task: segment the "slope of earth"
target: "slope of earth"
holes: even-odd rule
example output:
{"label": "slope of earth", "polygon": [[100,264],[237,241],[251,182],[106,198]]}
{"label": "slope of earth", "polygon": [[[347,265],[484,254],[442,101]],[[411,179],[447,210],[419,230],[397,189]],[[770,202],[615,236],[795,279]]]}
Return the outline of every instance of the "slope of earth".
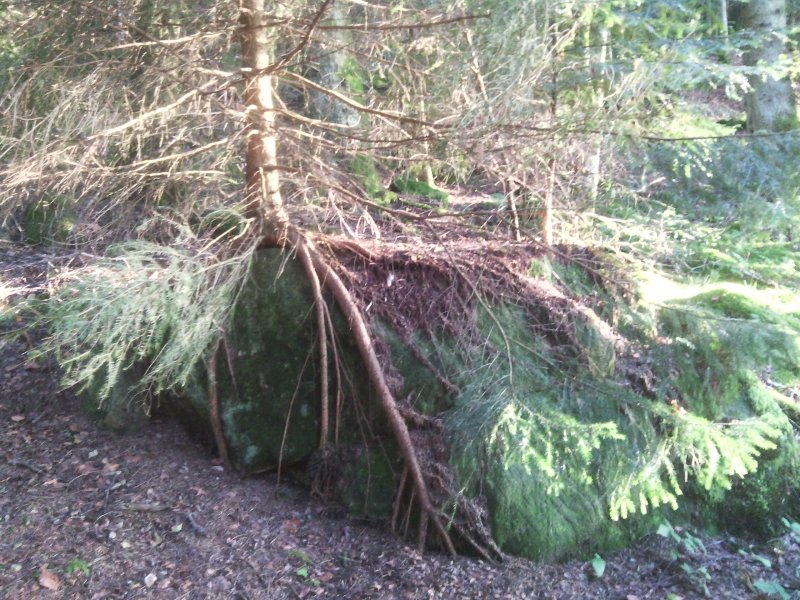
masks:
{"label": "slope of earth", "polygon": [[[605,556],[605,572],[598,578],[591,563],[577,561],[556,565],[540,565],[516,559],[493,565],[470,558],[418,553],[389,531],[386,523],[370,523],[347,517],[341,508],[318,500],[273,475],[245,480],[219,466],[208,450],[192,440],[172,421],[153,421],[137,432],[121,435],[101,431],[81,413],[80,402],[72,394],[58,391],[58,372],[48,362],[31,360],[26,354],[36,334],[0,337],[0,597],[9,599],[58,598],[593,598],[634,600],[640,598],[742,598],[797,597],[800,586],[800,546],[791,533],[756,548],[741,539],[695,537],[681,530],[672,538],[650,535],[635,547]],[[6,315],[0,320],[6,333],[23,322],[8,317],[13,299],[42,289],[54,264],[67,269],[67,260],[0,245],[0,308]]]}

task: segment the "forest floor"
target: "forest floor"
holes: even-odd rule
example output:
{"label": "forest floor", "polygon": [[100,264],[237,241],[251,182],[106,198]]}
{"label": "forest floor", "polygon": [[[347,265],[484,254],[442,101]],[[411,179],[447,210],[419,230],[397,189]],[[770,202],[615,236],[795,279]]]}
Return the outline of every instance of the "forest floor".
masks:
{"label": "forest floor", "polygon": [[[800,597],[800,537],[789,534],[759,545],[725,535],[712,538],[677,530],[677,536],[689,545],[653,533],[629,549],[604,555],[605,571],[599,578],[589,561],[544,565],[513,559],[494,565],[472,558],[419,553],[389,531],[388,525],[351,518],[340,507],[309,496],[307,491],[270,475],[245,479],[223,468],[208,449],[189,438],[176,422],[155,419],[138,432],[119,434],[104,431],[82,414],[79,400],[69,392],[59,391],[57,369],[43,359],[35,360],[26,355],[37,334],[0,336],[0,598],[27,600],[33,598],[471,598],[601,598],[605,599],[782,598]],[[0,246],[0,314],[16,299],[42,290],[47,272],[58,259],[5,244]],[[25,322],[7,318],[0,319],[6,331]]]}

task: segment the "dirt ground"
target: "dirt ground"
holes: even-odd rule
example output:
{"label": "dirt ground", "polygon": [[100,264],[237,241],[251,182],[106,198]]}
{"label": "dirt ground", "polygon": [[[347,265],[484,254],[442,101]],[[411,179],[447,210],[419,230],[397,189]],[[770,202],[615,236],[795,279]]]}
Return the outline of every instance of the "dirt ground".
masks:
{"label": "dirt ground", "polygon": [[[652,534],[632,548],[603,556],[605,569],[600,577],[591,562],[576,561],[555,565],[542,565],[516,559],[493,565],[471,558],[419,553],[388,530],[386,522],[367,522],[347,516],[341,508],[309,496],[306,491],[272,475],[245,479],[225,470],[207,449],[194,441],[173,421],[153,421],[138,432],[119,435],[101,430],[81,413],[79,401],[71,393],[59,391],[57,370],[44,360],[34,361],[26,353],[37,334],[0,336],[0,597],[23,600],[34,598],[244,598],[514,598],[686,599],[691,598],[800,598],[800,531],[756,546],[728,536],[709,538],[677,530],[678,541]],[[7,245],[0,245],[0,310],[6,310],[14,299],[42,290],[46,272],[65,260]],[[24,323],[2,320],[5,331]]]}

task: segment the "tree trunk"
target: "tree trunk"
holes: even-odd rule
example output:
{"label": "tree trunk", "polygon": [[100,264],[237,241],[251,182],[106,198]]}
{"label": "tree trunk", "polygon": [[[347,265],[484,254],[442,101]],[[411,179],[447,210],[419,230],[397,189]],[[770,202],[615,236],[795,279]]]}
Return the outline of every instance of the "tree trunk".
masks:
{"label": "tree trunk", "polygon": [[281,194],[277,160],[276,117],[273,106],[272,77],[270,72],[273,45],[267,34],[267,17],[265,9],[265,0],[241,0],[240,20],[242,27],[242,70],[245,84],[244,95],[246,118],[246,164],[245,169],[247,214],[262,230],[268,240],[278,246],[288,221]]}
{"label": "tree trunk", "polygon": [[[602,114],[607,86],[605,75],[606,64],[608,60],[609,32],[604,26],[600,31],[600,46],[599,51],[595,57],[590,57],[590,71],[594,77],[592,85],[592,103],[598,114]],[[605,136],[596,133],[590,136],[590,151],[585,162],[586,188],[589,202],[594,210],[599,191],[601,176],[601,168],[603,152],[605,145]],[[592,59],[596,60],[596,66],[591,63]]]}
{"label": "tree trunk", "polygon": [[[327,32],[323,42],[312,44],[312,56],[315,63],[310,78],[326,89],[341,93],[347,96],[358,95],[358,91],[350,88],[351,80],[359,77],[358,66],[354,59],[349,56],[348,50],[353,44],[353,31],[344,28],[350,24],[349,9],[347,3],[333,2],[329,12],[329,24],[343,29],[334,29]],[[361,116],[357,111],[322,92],[314,90],[309,90],[310,107],[312,116],[323,121],[354,127],[359,125]],[[357,97],[358,102],[364,102],[364,97]]]}
{"label": "tree trunk", "polygon": [[[747,127],[749,131],[784,131],[798,127],[795,100],[788,74],[777,80],[765,72],[749,75],[749,81],[751,88],[745,99],[745,108],[747,116]],[[744,59],[746,65],[751,66],[773,67],[777,65],[785,51],[783,39],[786,34],[787,21],[785,0],[751,0],[743,6],[742,25],[753,33],[754,47],[745,52]]]}

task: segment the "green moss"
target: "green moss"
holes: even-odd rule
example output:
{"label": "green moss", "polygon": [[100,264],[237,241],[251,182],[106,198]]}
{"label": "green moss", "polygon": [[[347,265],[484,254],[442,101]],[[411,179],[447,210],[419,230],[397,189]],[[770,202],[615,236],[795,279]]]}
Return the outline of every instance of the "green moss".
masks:
{"label": "green moss", "polygon": [[[320,428],[316,362],[309,352],[313,352],[315,337],[310,287],[301,268],[277,251],[264,251],[254,260],[251,273],[234,308],[224,348],[220,352],[218,363],[220,367],[219,392],[226,437],[237,467],[244,472],[252,473],[275,468],[280,458],[289,463],[306,458],[316,449]],[[232,365],[234,376],[230,372],[228,365]]]}
{"label": "green moss", "polygon": [[104,377],[98,377],[92,386],[81,394],[81,404],[84,411],[89,417],[96,421],[104,428],[117,432],[139,431],[149,420],[148,414],[144,409],[145,398],[140,394],[136,394],[131,391],[140,377],[144,366],[136,365],[120,374],[119,378],[104,400],[100,400],[101,393],[100,389],[105,383]]}
{"label": "green moss", "polygon": [[402,465],[398,449],[389,443],[388,449],[373,447],[358,448],[355,453],[342,467],[341,485],[337,495],[340,500],[351,513],[370,518],[385,518],[392,514],[392,504],[394,500],[397,482]]}
{"label": "green moss", "polygon": [[365,82],[369,81],[368,75],[356,60],[352,56],[347,56],[340,67],[337,75],[344,83],[351,97],[359,102],[363,101],[365,92]]}
{"label": "green moss", "polygon": [[207,211],[193,223],[193,229],[199,235],[207,235],[216,238],[231,239],[243,234],[247,226],[245,217],[238,211],[233,209],[224,208]]}
{"label": "green moss", "polygon": [[380,93],[385,93],[390,88],[392,84],[392,80],[389,75],[379,71],[372,74],[370,82],[371,88]]}
{"label": "green moss", "polygon": [[553,261],[552,265],[554,274],[559,282],[568,289],[569,292],[576,296],[585,296],[597,291],[598,287],[589,272],[582,266],[571,260],[566,259],[562,260]]}
{"label": "green moss", "polygon": [[373,332],[389,347],[393,367],[402,375],[403,383],[398,395],[402,398],[408,398],[415,410],[425,415],[436,415],[452,407],[451,394],[431,369],[419,360],[418,355],[425,356],[431,363],[432,367],[442,373],[456,372],[463,364],[451,339],[440,342],[434,342],[419,334],[414,334],[410,341],[418,350],[417,356],[389,326],[379,320],[373,324]]}
{"label": "green moss", "polygon": [[761,468],[750,476],[736,481],[732,489],[721,502],[716,504],[720,526],[737,534],[754,535],[764,538],[774,535],[780,530],[779,517],[787,515],[800,515],[800,496],[796,482],[800,467],[800,450],[795,439],[782,438],[779,442],[778,449],[763,459]]}
{"label": "green moss", "polygon": [[[754,294],[750,296],[720,287],[716,289],[710,285],[711,289],[692,297],[690,305],[702,308],[706,308],[723,317],[753,321],[756,326],[760,323],[773,325],[790,335],[800,335],[800,319],[796,314],[780,311],[781,306],[773,301],[769,304],[767,298],[761,299]],[[791,354],[797,354],[797,350]]]}
{"label": "green moss", "polygon": [[[492,309],[513,350],[510,363],[503,358],[505,343],[494,320],[480,316],[482,335],[496,351],[490,363],[484,353],[472,363],[484,366],[473,370],[447,419],[454,465],[467,490],[483,489],[489,502],[493,532],[505,550],[544,561],[617,548],[649,528],[667,510],[671,522],[690,522],[701,528],[721,528],[738,519],[759,519],[764,526],[777,508],[789,507],[786,498],[796,498],[798,465],[794,458],[785,463],[779,457],[795,457],[799,449],[775,392],[764,387],[754,372],[767,361],[798,374],[795,338],[785,327],[769,327],[768,321],[787,321],[750,299],[704,294],[650,315],[660,320],[657,340],[648,335],[651,325],[638,333],[654,347],[651,361],[657,387],[654,398],[639,396],[619,377],[612,358],[600,370],[597,357],[614,357],[608,342],[589,318],[559,324],[572,329],[582,351],[577,360],[566,362],[556,349],[559,339],[536,336],[521,309],[505,305]],[[589,286],[579,273],[567,280],[574,286]],[[714,318],[707,304],[736,317]],[[597,339],[601,340],[599,356],[590,350]],[[738,320],[758,316],[762,320]]]}
{"label": "green moss", "polygon": [[364,189],[370,198],[385,199],[386,191],[383,185],[374,159],[365,155],[356,155],[350,162],[350,168],[353,174]]}
{"label": "green moss", "polygon": [[496,469],[487,477],[487,499],[492,521],[492,530],[499,545],[506,551],[535,560],[549,561],[563,557],[565,549],[579,547],[589,542],[599,531],[607,520],[605,507],[595,491],[582,486],[570,487],[559,495],[543,493],[551,485],[551,479],[540,472],[526,470],[522,465],[517,464],[505,469]]}
{"label": "green moss", "polygon": [[391,189],[401,194],[406,194],[420,196],[441,202],[443,207],[447,209],[449,202],[449,196],[445,191],[432,187],[425,182],[419,180],[412,175],[408,175],[395,178],[392,182]]}
{"label": "green moss", "polygon": [[795,245],[787,241],[770,241],[745,244],[732,242],[726,238],[717,243],[697,245],[693,247],[693,252],[688,262],[690,267],[706,272],[712,272],[719,278],[725,280],[739,280],[761,284],[772,281],[786,283],[800,283],[800,264],[797,260]]}
{"label": "green moss", "polygon": [[553,268],[550,260],[545,256],[541,258],[531,259],[528,266],[528,275],[533,278],[538,279],[550,280],[553,273]]}
{"label": "green moss", "polygon": [[795,111],[793,114],[786,114],[776,118],[773,127],[773,131],[778,132],[785,132],[794,130],[800,127],[800,122]]}
{"label": "green moss", "polygon": [[74,208],[74,202],[71,198],[61,195],[47,195],[26,210],[24,222],[24,234],[26,242],[33,244],[46,244],[54,242],[65,242],[73,231],[77,218]]}

